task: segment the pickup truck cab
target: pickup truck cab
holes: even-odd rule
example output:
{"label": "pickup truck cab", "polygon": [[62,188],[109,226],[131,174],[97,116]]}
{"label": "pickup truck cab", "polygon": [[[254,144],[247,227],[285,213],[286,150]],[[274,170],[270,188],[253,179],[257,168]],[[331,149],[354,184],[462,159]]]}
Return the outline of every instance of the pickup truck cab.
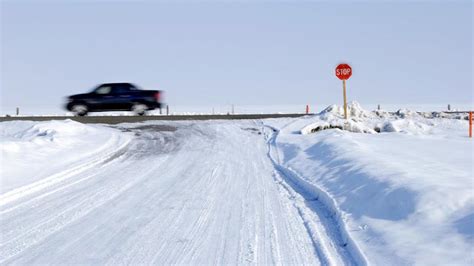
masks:
{"label": "pickup truck cab", "polygon": [[98,86],[92,91],[88,93],[72,95],[68,97],[68,102],[66,106],[66,109],[75,113],[76,115],[83,116],[89,112],[112,111],[132,111],[138,115],[144,115],[147,110],[152,110],[161,107],[160,98],[161,91],[153,90],[142,90],[130,83],[106,83]]}

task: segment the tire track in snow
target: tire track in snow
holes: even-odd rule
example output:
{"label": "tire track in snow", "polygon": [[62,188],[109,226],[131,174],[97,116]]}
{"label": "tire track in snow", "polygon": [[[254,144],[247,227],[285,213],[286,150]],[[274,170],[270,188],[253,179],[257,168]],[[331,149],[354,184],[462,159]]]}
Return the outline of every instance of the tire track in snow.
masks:
{"label": "tire track in snow", "polygon": [[70,178],[75,176],[89,169],[91,169],[107,162],[116,157],[120,156],[123,151],[129,143],[129,140],[120,146],[116,149],[104,155],[98,156],[92,159],[61,172],[42,179],[29,185],[23,186],[7,192],[0,196],[0,208],[4,207],[13,202],[21,199],[35,193],[39,193],[41,190],[46,189],[52,186],[65,181]]}
{"label": "tire track in snow", "polygon": [[[28,224],[34,223],[35,227],[41,225],[51,217],[55,213],[71,210],[70,206],[76,206],[77,201],[86,202],[93,200],[95,195],[107,192],[102,185],[106,183],[107,179],[96,179],[100,176],[103,175],[105,171],[110,170],[106,167],[114,167],[111,162],[119,162],[110,160],[96,169],[89,169],[81,173],[75,178],[68,179],[69,183],[62,182],[58,187],[53,186],[42,193],[32,197],[2,212],[2,219],[9,220],[19,219],[19,222],[12,224],[2,224],[2,237],[9,239],[11,235],[19,236],[32,229]],[[95,185],[99,185],[100,191],[90,191],[87,189],[91,184]],[[72,190],[76,193],[71,194]]]}
{"label": "tire track in snow", "polygon": [[[181,258],[186,256],[187,246],[192,245],[192,241],[186,239],[193,239],[196,232],[206,225],[205,223],[209,218],[210,208],[206,206],[202,210],[188,233],[179,240],[179,248],[172,249],[171,243],[161,241],[162,239],[169,238],[173,238],[173,236],[180,235],[181,229],[178,225],[184,222],[186,217],[183,216],[198,195],[191,192],[192,198],[184,200],[183,204],[178,206],[175,202],[171,203],[168,201],[176,197],[176,192],[180,190],[183,195],[187,195],[186,191],[200,190],[205,188],[206,184],[213,186],[213,182],[209,183],[202,179],[193,179],[193,171],[196,166],[194,160],[190,160],[185,153],[185,158],[174,158],[169,162],[170,164],[159,171],[166,173],[165,176],[178,176],[181,178],[174,178],[172,184],[164,194],[154,194],[141,204],[159,206],[162,204],[172,204],[171,210],[165,212],[164,217],[159,216],[155,217],[143,224],[136,236],[130,239],[125,246],[126,251],[129,255],[125,257],[117,256],[113,257],[109,264],[125,264],[136,263],[136,258],[141,258],[142,262],[150,261],[154,265],[156,260],[166,256],[166,263],[178,263],[177,258]],[[157,231],[153,229],[163,225],[164,224],[172,225],[164,232]],[[192,147],[186,146],[182,149],[195,151],[197,150]],[[218,171],[218,165],[213,171],[211,176]],[[154,187],[152,182],[146,187]],[[183,156],[183,154],[177,153],[178,157]],[[200,133],[195,131],[196,135],[200,135]],[[187,162],[185,165],[181,162]]]}
{"label": "tire track in snow", "polygon": [[347,265],[366,265],[367,263],[365,258],[349,236],[344,227],[343,222],[333,216],[326,205],[318,199],[318,195],[314,194],[295,182],[296,177],[290,170],[279,164],[278,152],[276,142],[279,131],[274,128],[261,123],[262,129],[265,133],[268,145],[268,151],[267,155],[274,165],[276,172],[274,176],[276,181],[285,190],[287,195],[293,202],[299,213],[310,236],[311,236],[316,253],[321,260],[322,264],[331,265],[337,265],[343,263]]}
{"label": "tire track in snow", "polygon": [[[35,207],[34,211],[38,216],[38,211],[43,211],[40,220],[36,219],[34,227],[20,227],[16,224],[12,224],[18,233],[9,232],[15,236],[11,238],[4,237],[5,224],[2,222],[2,242],[0,245],[0,263],[12,259],[29,248],[39,244],[47,238],[65,228],[71,224],[111,201],[134,186],[140,183],[141,179],[139,178],[132,179],[132,183],[124,178],[125,184],[115,182],[113,186],[108,186],[104,185],[96,186],[99,184],[105,184],[115,177],[99,179],[99,183],[93,181],[92,177],[100,176],[106,170],[110,171],[109,165],[124,154],[122,150],[128,146],[129,142],[109,155],[95,161],[93,165],[66,178],[61,181],[59,188],[54,189],[54,186],[59,182],[49,182],[50,178],[40,184],[51,184],[51,186],[46,186],[42,185],[40,189],[34,189],[40,192],[53,188],[54,191],[45,191],[44,193],[10,208],[8,212],[17,211],[21,207],[26,207],[22,204],[30,204],[37,200],[41,200],[49,196],[53,196],[62,200],[56,203],[62,203],[51,214],[51,207],[47,204],[42,204],[39,209]],[[68,192],[63,190],[68,188],[75,190],[77,186],[81,184],[86,180],[91,183],[85,186],[95,186],[99,189],[91,190],[86,190],[81,188],[82,193],[76,193],[71,197],[61,197]],[[93,167],[100,165],[99,171],[83,178],[76,179],[71,177],[76,177]],[[142,173],[142,178],[147,176],[147,172],[153,171],[155,167],[145,168],[134,173]],[[117,173],[130,166],[132,162],[128,162],[115,170]],[[126,153],[129,159],[132,159],[138,155],[129,150],[124,153]],[[22,198],[28,196],[28,193],[22,193]],[[67,184],[66,181],[73,181]],[[2,219],[7,218],[2,215]]]}
{"label": "tire track in snow", "polygon": [[[31,208],[34,204],[36,202],[51,195],[79,184],[88,180],[98,175],[102,172],[103,167],[106,167],[115,160],[120,158],[125,154],[120,150],[112,157],[108,157],[103,161],[101,161],[101,165],[97,168],[100,170],[93,169],[92,170],[93,166],[86,167],[79,172],[74,175],[82,175],[90,171],[94,172],[86,175],[69,183],[68,180],[61,180],[54,183],[50,183],[50,186],[46,186],[38,191],[40,193],[30,193],[33,195],[23,195],[19,201],[22,199],[27,198],[19,203],[16,203],[11,207],[1,210],[0,211],[0,215],[5,215],[15,210],[22,208]],[[41,193],[41,190],[45,190],[48,189],[48,192]],[[8,206],[9,204],[5,205]]]}
{"label": "tire track in snow", "polygon": [[[262,198],[262,206],[256,213],[262,213],[261,218],[260,225],[264,234],[261,241],[263,244],[263,250],[259,254],[272,254],[272,256],[258,260],[266,264],[316,264],[313,250],[310,237],[308,236],[301,220],[300,220],[296,209],[290,201],[281,196],[280,189],[274,179],[273,174],[274,168],[269,158],[265,156],[268,147],[266,142],[258,129],[253,130],[256,135],[257,145],[253,144],[254,148],[262,152],[258,157],[253,160],[254,170],[261,169],[263,165],[267,174],[255,176],[256,180],[254,180],[261,192]],[[288,251],[290,245],[292,248],[292,256],[288,258]],[[258,126],[258,122],[254,121],[251,126]],[[282,215],[285,216],[284,220]]]}
{"label": "tire track in snow", "polygon": [[[104,189],[100,190],[96,193],[80,201],[70,205],[64,210],[46,219],[11,239],[1,244],[0,255],[0,263],[2,263],[13,258],[27,249],[40,243],[48,237],[60,231],[74,222],[84,217],[96,209],[100,208],[108,202],[113,200],[120,195],[132,187],[136,183],[130,183],[122,187],[117,187],[116,190]],[[151,172],[153,169],[149,169]],[[28,241],[23,240],[28,239]]]}

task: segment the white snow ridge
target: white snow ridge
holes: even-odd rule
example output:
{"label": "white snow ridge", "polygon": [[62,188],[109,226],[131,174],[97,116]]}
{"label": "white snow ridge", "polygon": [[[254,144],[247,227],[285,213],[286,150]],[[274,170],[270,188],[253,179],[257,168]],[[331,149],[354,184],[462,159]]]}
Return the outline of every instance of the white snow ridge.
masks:
{"label": "white snow ridge", "polygon": [[443,114],[430,115],[405,110],[391,113],[382,111],[370,112],[354,102],[349,105],[349,121],[344,120],[341,106],[332,105],[317,115],[294,118],[251,120],[187,121],[177,122],[163,121],[123,124],[114,126],[82,124],[70,120],[43,122],[0,122],[1,167],[0,172],[0,265],[67,264],[224,265],[249,264],[282,265],[474,265],[474,209],[473,142],[467,136],[468,121]]}

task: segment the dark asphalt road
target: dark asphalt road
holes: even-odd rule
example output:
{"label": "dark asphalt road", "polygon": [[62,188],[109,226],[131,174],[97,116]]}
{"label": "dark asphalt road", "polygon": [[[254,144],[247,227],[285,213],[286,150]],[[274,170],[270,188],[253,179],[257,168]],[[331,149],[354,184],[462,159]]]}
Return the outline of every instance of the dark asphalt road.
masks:
{"label": "dark asphalt road", "polygon": [[110,124],[129,123],[156,120],[224,120],[247,119],[260,119],[271,118],[294,117],[301,117],[307,114],[238,114],[236,115],[170,115],[148,116],[87,116],[83,117],[71,116],[20,116],[0,117],[0,122],[9,121],[16,121],[20,120],[27,121],[39,121],[62,120],[69,119],[83,123],[97,123]]}

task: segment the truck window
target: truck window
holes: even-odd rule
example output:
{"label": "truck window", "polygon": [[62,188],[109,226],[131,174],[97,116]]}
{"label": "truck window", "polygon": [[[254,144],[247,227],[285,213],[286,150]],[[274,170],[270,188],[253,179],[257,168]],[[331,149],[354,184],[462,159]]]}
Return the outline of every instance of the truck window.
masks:
{"label": "truck window", "polygon": [[109,86],[102,86],[98,88],[95,91],[96,94],[102,94],[100,95],[106,94],[110,94],[111,92],[111,87]]}
{"label": "truck window", "polygon": [[117,85],[113,87],[113,93],[116,94],[120,94],[127,93],[131,90],[130,85],[124,84],[119,84],[121,85]]}

